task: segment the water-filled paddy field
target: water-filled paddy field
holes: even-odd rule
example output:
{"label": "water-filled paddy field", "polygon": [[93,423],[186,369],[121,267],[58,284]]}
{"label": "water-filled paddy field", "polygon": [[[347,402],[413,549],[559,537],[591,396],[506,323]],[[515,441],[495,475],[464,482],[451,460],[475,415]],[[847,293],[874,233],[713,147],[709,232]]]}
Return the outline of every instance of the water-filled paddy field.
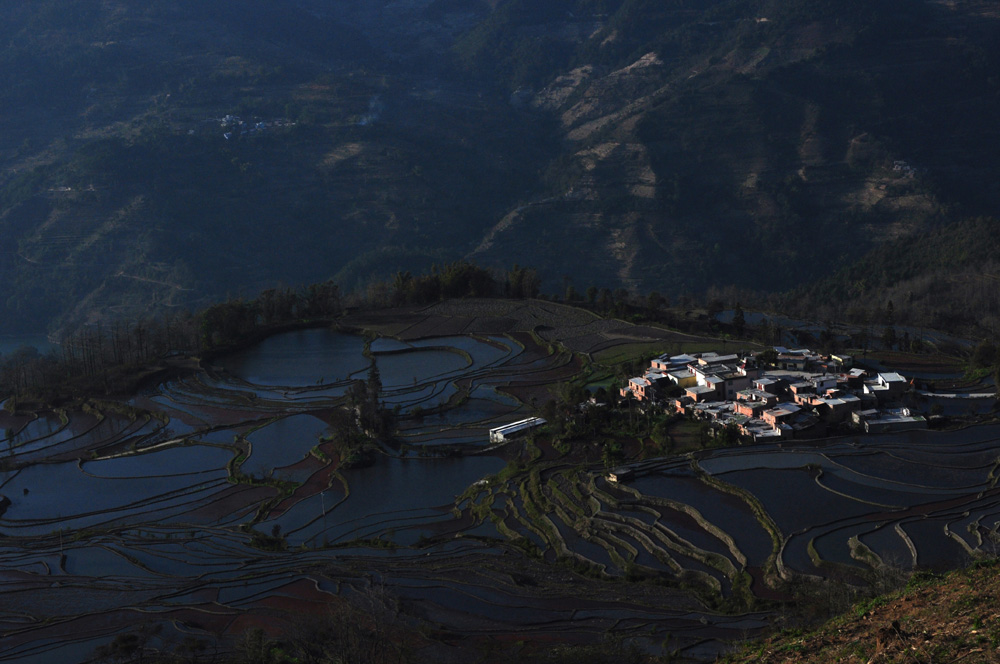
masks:
{"label": "water-filled paddy field", "polygon": [[[799,573],[822,575],[832,565],[861,579],[881,560],[909,568],[947,566],[996,547],[1000,426],[707,451],[683,458],[634,461],[635,478],[619,485],[606,481],[604,467],[550,448],[535,465],[501,474],[510,460],[530,455],[529,445],[493,448],[487,429],[533,414],[513,394],[565,379],[567,360],[521,335],[455,336],[400,341],[312,329],[279,334],[248,350],[213,360],[200,373],[176,377],[123,402],[66,411],[0,415],[0,562],[0,662],[84,661],[97,645],[155,619],[164,623],[158,646],[193,637],[227,644],[275,612],[311,611],[378,583],[393,595],[411,620],[432,622],[438,631],[464,637],[473,648],[505,635],[581,641],[600,640],[611,630],[656,652],[669,635],[671,648],[692,660],[712,658],[725,644],[768,625],[767,605],[722,613],[705,605],[713,595],[731,596],[752,577],[754,590]],[[352,381],[366,379],[374,362],[381,380],[383,400],[398,418],[398,436],[382,443],[367,466],[347,467],[335,445]],[[444,645],[424,638],[429,653]]]}

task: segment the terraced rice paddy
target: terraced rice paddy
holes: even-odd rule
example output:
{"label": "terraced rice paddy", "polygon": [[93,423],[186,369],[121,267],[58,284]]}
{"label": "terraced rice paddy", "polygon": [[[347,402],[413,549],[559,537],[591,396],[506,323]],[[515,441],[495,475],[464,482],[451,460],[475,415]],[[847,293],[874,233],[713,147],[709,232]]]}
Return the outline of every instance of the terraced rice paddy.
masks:
{"label": "terraced rice paddy", "polygon": [[[632,463],[637,476],[624,484],[609,483],[582,440],[565,452],[524,442],[490,447],[487,429],[531,414],[519,399],[574,375],[574,358],[517,330],[513,317],[505,333],[465,336],[379,338],[366,347],[364,338],[317,329],[281,334],[248,351],[213,361],[204,371],[167,381],[125,403],[93,403],[84,410],[0,416],[0,496],[0,662],[81,661],[116,635],[154,622],[163,628],[153,643],[167,647],[190,635],[227,645],[251,627],[280,625],[377,583],[394,595],[411,624],[434,625],[413,638],[428,656],[462,658],[509,639],[596,641],[612,631],[657,652],[676,649],[691,659],[710,659],[729,642],[761,629],[769,622],[768,606],[751,603],[752,597],[780,597],[780,579],[831,572],[863,579],[881,559],[907,567],[947,565],[995,547],[1000,514],[996,483],[1000,427],[722,450]],[[328,438],[350,381],[364,376],[373,360],[381,370],[384,400],[400,412],[400,433],[368,468],[343,468]],[[410,329],[444,329],[416,316]],[[580,320],[580,332],[596,333],[592,321]]]}

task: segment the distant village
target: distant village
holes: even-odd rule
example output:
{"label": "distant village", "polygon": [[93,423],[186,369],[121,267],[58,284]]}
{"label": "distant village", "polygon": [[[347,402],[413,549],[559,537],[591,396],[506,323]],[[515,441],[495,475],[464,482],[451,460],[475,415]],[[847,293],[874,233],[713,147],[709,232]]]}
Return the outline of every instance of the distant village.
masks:
{"label": "distant village", "polygon": [[653,360],[644,375],[631,378],[620,391],[621,396],[709,421],[716,428],[735,427],[741,435],[758,441],[825,436],[829,429],[850,423],[868,433],[927,428],[927,418],[913,413],[900,402],[909,387],[907,379],[895,372],[870,372],[855,367],[850,355],[821,355],[811,350],[775,347],[771,353],[721,355],[715,352],[661,356]]}
{"label": "distant village", "polygon": [[223,133],[223,137],[227,140],[231,140],[235,136],[251,136],[275,128],[290,127],[297,124],[289,120],[282,118],[270,120],[256,120],[245,121],[238,116],[230,115],[214,121],[219,122],[221,128],[229,130]]}

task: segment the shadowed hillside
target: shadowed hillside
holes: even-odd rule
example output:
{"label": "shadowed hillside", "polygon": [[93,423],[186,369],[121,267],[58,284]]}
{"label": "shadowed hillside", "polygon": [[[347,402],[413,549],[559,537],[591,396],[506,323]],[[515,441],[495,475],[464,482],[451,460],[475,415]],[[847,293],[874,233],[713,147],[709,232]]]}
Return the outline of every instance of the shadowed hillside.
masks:
{"label": "shadowed hillside", "polygon": [[[536,11],[533,26],[510,20],[508,30],[487,23],[458,44],[459,53],[471,67],[491,60],[528,109],[555,116],[568,149],[547,172],[550,196],[507,214],[474,255],[503,262],[515,256],[576,278],[581,252],[589,269],[585,278],[597,283],[618,282],[643,290],[693,290],[732,284],[755,290],[781,290],[812,281],[856,260],[872,247],[949,223],[969,214],[991,214],[997,204],[996,163],[990,147],[998,137],[989,120],[998,102],[995,3],[735,2],[569,2],[560,18]],[[530,41],[550,59],[559,62],[559,77],[532,76],[518,48],[533,30],[556,35],[554,25],[567,25],[569,15],[593,17],[590,35],[574,44]],[[529,238],[527,228],[540,229],[541,239]],[[567,246],[580,247],[580,253],[559,250]]]}
{"label": "shadowed hillside", "polygon": [[233,293],[337,277],[346,287],[464,257],[488,266],[533,265],[550,291],[595,285],[674,295],[734,287],[762,293],[805,288],[866,258],[868,266],[893,247],[997,210],[998,32],[998,3],[762,1],[561,0],[543,4],[514,0],[413,0],[404,3],[294,2],[73,2],[21,4],[0,9],[0,98],[6,111],[0,119],[0,278],[6,287],[0,326],[5,331],[50,329],[159,308],[193,306]]}
{"label": "shadowed hillside", "polygon": [[[522,117],[481,89],[447,77],[447,63],[404,62],[377,38],[391,36],[394,49],[426,36],[437,39],[476,17],[442,10],[417,27],[395,16],[413,35],[376,23],[377,15],[338,12],[328,3],[103,3],[81,0],[73,3],[40,3],[2,9],[4,107],[16,110],[0,119],[0,228],[5,238],[0,264],[5,291],[4,329],[41,329],[56,322],[71,325],[115,315],[133,315],[154,307],[192,306],[238,291],[252,293],[280,282],[295,284],[327,279],[368,252],[391,252],[394,263],[380,266],[383,275],[398,267],[416,269],[463,254],[522,191],[532,186],[532,165],[549,149],[538,118]],[[369,274],[342,273],[351,284]]]}

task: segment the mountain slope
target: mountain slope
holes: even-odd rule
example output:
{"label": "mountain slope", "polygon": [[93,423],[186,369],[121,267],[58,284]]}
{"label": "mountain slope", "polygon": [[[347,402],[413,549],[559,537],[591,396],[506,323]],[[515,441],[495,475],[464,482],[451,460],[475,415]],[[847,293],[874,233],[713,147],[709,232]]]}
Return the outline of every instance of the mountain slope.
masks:
{"label": "mountain slope", "polygon": [[[529,251],[525,261],[551,265],[549,276],[579,274],[580,248],[587,264],[587,283],[621,282],[641,290],[694,290],[736,283],[757,290],[783,289],[819,278],[888,239],[924,231],[961,215],[991,213],[998,202],[997,161],[991,147],[1000,137],[989,119],[999,104],[997,19],[982,14],[983,5],[915,3],[734,2],[624,3],[567,57],[566,68],[540,88],[516,95],[537,112],[555,115],[567,146],[566,154],[554,167],[547,197],[504,218],[473,255],[502,264]],[[527,229],[540,229],[540,243],[529,240]],[[518,71],[517,65],[507,63],[500,72]]]}
{"label": "mountain slope", "polygon": [[803,633],[798,630],[744,646],[741,653],[723,659],[728,664],[746,663],[765,664],[774,663],[803,664],[842,661],[891,662],[961,662],[970,664],[996,662],[1000,645],[1000,619],[995,610],[995,599],[1000,579],[995,560],[937,578],[926,573],[916,575],[902,592],[879,597],[857,606],[850,612],[813,632]]}
{"label": "mountain slope", "polygon": [[1000,202],[997,114],[1000,108],[1000,2],[776,0],[415,0],[360,3],[343,0],[152,2],[42,0],[0,7],[0,232],[0,331],[63,327],[165,307],[186,307],[275,285],[314,282],[335,276],[347,287],[364,286],[369,279],[463,257],[491,266],[533,265],[551,290],[592,285],[674,294],[732,287],[761,292],[801,290],[896,242],[942,232],[964,219],[994,214]]}
{"label": "mountain slope", "polygon": [[[375,7],[339,12],[339,2],[154,2],[142,4],[77,0],[69,4],[46,2],[3,9],[4,103],[13,111],[1,117],[0,231],[5,239],[0,264],[6,303],[2,328],[39,329],[56,322],[70,326],[114,315],[143,313],[153,307],[194,305],[239,292],[252,293],[281,281],[292,284],[325,280],[364,254],[398,246],[396,265],[424,268],[434,259],[459,257],[532,180],[522,171],[548,149],[534,118],[520,118],[472,86],[438,77],[446,68],[429,69],[418,62],[400,62],[394,50],[423,38],[441,39],[475,18],[475,2],[458,14],[441,7],[418,28],[402,21],[431,8],[412,7],[386,27]],[[391,48],[376,40],[389,34]]]}

